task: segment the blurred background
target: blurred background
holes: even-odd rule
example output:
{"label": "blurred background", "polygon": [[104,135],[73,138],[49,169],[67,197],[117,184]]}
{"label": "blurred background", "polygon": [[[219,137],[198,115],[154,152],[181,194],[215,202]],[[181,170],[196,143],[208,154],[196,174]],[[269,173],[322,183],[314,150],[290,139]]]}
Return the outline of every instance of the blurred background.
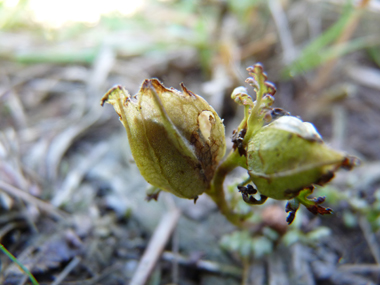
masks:
{"label": "blurred background", "polygon": [[[178,208],[182,213],[178,223],[173,223],[174,232],[165,242],[165,250],[151,272],[144,272],[149,284],[380,284],[380,1],[310,0],[174,0],[94,1],[0,0],[0,242],[29,269],[41,284],[128,284],[135,275],[138,262],[164,214]],[[243,117],[243,111],[229,98],[233,88],[243,85],[248,75],[245,68],[258,62],[262,63],[269,79],[277,86],[276,105],[315,125],[327,143],[360,158],[363,165],[349,172],[340,171],[331,184],[316,190],[316,195],[327,197],[325,205],[334,209],[333,215],[317,217],[301,209],[292,225],[287,227],[283,202],[270,201],[261,206],[249,207],[240,201],[235,185],[247,174],[238,170],[227,179],[226,189],[230,198],[243,211],[254,211],[252,219],[258,226],[250,231],[238,231],[226,221],[208,198],[203,194],[197,202],[178,199],[169,194],[160,195],[158,201],[145,202],[145,190],[149,185],[141,178],[130,153],[126,134],[111,106],[100,107],[99,102],[104,93],[115,84],[123,85],[132,94],[137,93],[144,78],[158,77],[167,87],[179,88],[179,83],[205,98],[225,121],[228,147],[232,133]],[[0,284],[31,284],[22,273],[4,254],[0,254],[1,265]]]}

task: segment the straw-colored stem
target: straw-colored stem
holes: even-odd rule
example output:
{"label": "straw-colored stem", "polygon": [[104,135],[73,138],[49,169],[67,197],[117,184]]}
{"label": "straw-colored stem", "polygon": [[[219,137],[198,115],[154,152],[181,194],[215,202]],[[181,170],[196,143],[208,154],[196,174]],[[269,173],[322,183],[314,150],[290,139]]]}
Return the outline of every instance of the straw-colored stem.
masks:
{"label": "straw-colored stem", "polygon": [[[371,0],[362,0],[358,6],[355,11],[351,15],[351,17],[340,35],[337,39],[334,45],[338,46],[345,43],[349,40],[356,29],[358,25],[361,16],[364,10],[367,6]],[[320,68],[316,79],[310,89],[313,92],[320,89],[327,81],[331,77],[331,73],[337,62],[337,58],[332,58],[334,59],[329,60]]]}

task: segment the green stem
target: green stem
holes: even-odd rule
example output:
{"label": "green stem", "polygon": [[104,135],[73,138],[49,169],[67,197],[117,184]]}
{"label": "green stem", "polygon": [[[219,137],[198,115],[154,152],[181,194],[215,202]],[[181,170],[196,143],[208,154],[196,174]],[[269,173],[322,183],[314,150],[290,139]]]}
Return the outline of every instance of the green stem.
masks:
{"label": "green stem", "polygon": [[226,175],[238,166],[242,166],[242,159],[239,154],[237,150],[233,151],[233,149],[226,158],[218,167],[215,173],[210,189],[206,192],[213,200],[217,205],[222,213],[227,219],[229,221],[237,227],[244,228],[244,220],[245,216],[235,213],[226,200],[223,185]]}
{"label": "green stem", "polygon": [[24,265],[19,262],[17,258],[12,255],[1,243],[0,245],[0,250],[4,253],[15,263],[16,263],[25,274],[28,275],[28,276],[33,284],[34,285],[40,285],[31,273]]}

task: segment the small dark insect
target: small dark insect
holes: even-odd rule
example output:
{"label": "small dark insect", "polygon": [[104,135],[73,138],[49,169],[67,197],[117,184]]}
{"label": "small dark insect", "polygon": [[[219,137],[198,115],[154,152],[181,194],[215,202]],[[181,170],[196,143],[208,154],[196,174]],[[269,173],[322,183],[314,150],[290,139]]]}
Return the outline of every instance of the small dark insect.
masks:
{"label": "small dark insect", "polygon": [[153,200],[158,201],[158,197],[160,192],[156,192],[158,193],[148,194],[146,195],[145,200],[149,202],[149,201]]}
{"label": "small dark insect", "polygon": [[237,187],[242,194],[251,195],[255,194],[257,193],[257,189],[255,189],[252,185],[248,184],[245,188],[245,186],[242,186],[238,185]]}
{"label": "small dark insect", "polygon": [[298,207],[293,204],[294,203],[288,202],[286,205],[285,209],[286,213],[289,213],[286,219],[286,221],[288,224],[289,225],[294,221]]}
{"label": "small dark insect", "polygon": [[245,188],[245,186],[238,185],[237,187],[242,195],[243,200],[247,203],[249,204],[260,205],[264,203],[267,199],[267,197],[263,195],[260,195],[260,200],[258,200],[252,196],[258,192],[252,185],[248,184]]}
{"label": "small dark insect", "polygon": [[271,112],[272,119],[274,120],[280,117],[285,116],[289,116],[290,114],[290,113],[280,108],[273,108]]}
{"label": "small dark insect", "polygon": [[294,221],[295,217],[296,211],[290,211],[286,219],[286,221],[288,224],[289,225]]}
{"label": "small dark insect", "polygon": [[242,129],[239,133],[235,130],[234,130],[232,138],[233,146],[233,150],[238,149],[239,155],[242,156],[246,156],[246,151],[243,144],[244,137],[246,133],[247,130],[246,129]]}

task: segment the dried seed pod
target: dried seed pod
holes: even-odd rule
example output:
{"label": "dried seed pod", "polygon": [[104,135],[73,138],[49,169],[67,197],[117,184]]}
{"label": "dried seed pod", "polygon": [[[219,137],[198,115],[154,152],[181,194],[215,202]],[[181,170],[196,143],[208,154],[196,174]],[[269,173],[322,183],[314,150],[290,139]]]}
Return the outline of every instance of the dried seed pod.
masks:
{"label": "dried seed pod", "polygon": [[183,198],[194,199],[208,189],[216,168],[225,153],[225,138],[223,122],[211,106],[201,97],[190,91],[181,83],[183,92],[163,86],[157,79],[150,79],[144,81],[139,92],[132,97],[122,86],[117,86],[108,91],[102,99],[101,104],[108,103],[113,105],[127,131],[129,142],[134,159],[143,177],[152,185]]}

